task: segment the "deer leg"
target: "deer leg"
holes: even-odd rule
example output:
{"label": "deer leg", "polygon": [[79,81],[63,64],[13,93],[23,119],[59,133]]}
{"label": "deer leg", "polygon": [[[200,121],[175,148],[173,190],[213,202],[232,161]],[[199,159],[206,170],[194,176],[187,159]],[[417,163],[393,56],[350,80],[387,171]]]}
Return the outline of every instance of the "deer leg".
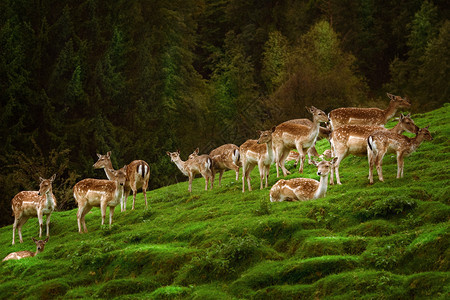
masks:
{"label": "deer leg", "polygon": [[220,170],[219,173],[219,187],[221,187],[221,182],[224,171],[225,170]]}
{"label": "deer leg", "polygon": [[49,227],[51,215],[51,213],[47,215],[46,220],[46,235],[48,238],[49,234]]}
{"label": "deer leg", "polygon": [[265,186],[267,189],[268,185],[268,179],[270,171],[270,166],[271,165],[265,167]]}
{"label": "deer leg", "polygon": [[291,173],[286,169],[285,164],[286,159],[289,154],[289,151],[282,151],[282,152],[279,163],[282,170],[284,176],[286,176]]}
{"label": "deer leg", "polygon": [[383,158],[385,154],[385,151],[384,153],[380,153],[380,151],[377,155],[376,160],[376,167],[378,175],[380,181],[384,182],[384,180],[382,172],[382,164]]}
{"label": "deer leg", "polygon": [[[92,209],[92,206],[90,206],[86,205],[82,211],[82,212],[80,216],[80,220],[83,226],[85,234],[86,233],[88,232],[87,229],[85,219],[86,214]],[[81,226],[80,228],[80,234],[81,232]]]}
{"label": "deer leg", "polygon": [[279,177],[279,169],[281,157],[282,156],[278,153],[280,152],[278,148],[277,150],[275,147],[274,152],[275,161],[277,176],[278,179]]}
{"label": "deer leg", "polygon": [[260,176],[260,187],[261,191],[263,189],[263,185],[265,174],[265,168],[264,164],[262,160],[261,159],[259,163],[258,161],[258,165]]}
{"label": "deer leg", "polygon": [[19,220],[18,226],[18,230],[20,243],[23,243],[22,234],[22,226],[26,223],[29,218],[30,217],[25,217],[21,216],[23,217]]}
{"label": "deer leg", "polygon": [[347,152],[342,153],[344,154],[338,154],[338,158],[335,164],[334,165],[335,172],[337,184],[341,185],[339,170],[340,164],[342,160],[346,157]]}
{"label": "deer leg", "polygon": [[41,210],[38,210],[37,214],[39,225],[39,237],[42,237],[42,233],[43,221],[43,214]]}
{"label": "deer leg", "polygon": [[16,230],[19,220],[20,217],[16,216],[15,217],[15,218],[13,226],[13,230],[12,245],[16,244],[15,243],[15,234]]}
{"label": "deer leg", "polygon": [[125,184],[124,193],[124,194],[121,200],[121,212],[126,211],[126,205],[127,199],[129,195],[131,190],[131,186],[129,184]]}
{"label": "deer leg", "polygon": [[239,167],[237,166],[235,166],[234,169],[236,173],[236,181],[238,181],[239,177]]}
{"label": "deer leg", "polygon": [[299,173],[303,173],[303,170],[305,158],[306,156],[303,150],[303,145],[299,142],[297,142],[296,145],[297,150],[299,154],[299,155],[300,162]]}
{"label": "deer leg", "polygon": [[374,155],[372,151],[371,151],[368,146],[368,154],[369,172],[369,177],[368,177],[370,185],[371,184],[373,184],[373,175],[374,159]]}
{"label": "deer leg", "polygon": [[192,192],[192,187],[193,175],[191,174],[189,174],[189,184],[188,191],[191,192]]}
{"label": "deer leg", "polygon": [[142,189],[143,195],[144,193],[145,205],[146,210],[148,207],[147,198],[146,191],[148,187],[148,182],[144,182]]}
{"label": "deer leg", "polygon": [[109,221],[109,228],[111,228],[113,216],[114,215],[114,211],[115,207],[111,206],[110,208]]}
{"label": "deer leg", "polygon": [[404,162],[404,158],[402,153],[398,153],[397,156],[397,168],[398,166],[397,175],[396,179],[400,178],[403,178],[403,172]]}
{"label": "deer leg", "polygon": [[105,218],[106,212],[106,208],[107,206],[105,201],[101,201],[100,206],[101,212],[101,216],[102,222],[101,220],[101,225],[104,225]]}
{"label": "deer leg", "polygon": [[133,197],[132,210],[136,209],[135,208],[135,200],[137,192],[137,188],[135,187],[136,188],[132,189],[133,193]]}

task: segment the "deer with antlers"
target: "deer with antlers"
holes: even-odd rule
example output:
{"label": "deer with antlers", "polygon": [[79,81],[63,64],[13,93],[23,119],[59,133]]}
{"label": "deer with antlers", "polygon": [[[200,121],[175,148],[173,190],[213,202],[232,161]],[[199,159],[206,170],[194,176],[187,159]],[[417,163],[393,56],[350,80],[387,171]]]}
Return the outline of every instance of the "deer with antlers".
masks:
{"label": "deer with antlers", "polygon": [[44,251],[45,244],[47,243],[49,239],[48,237],[44,240],[36,240],[33,236],[32,240],[36,245],[36,252],[28,251],[20,251],[11,253],[6,256],[2,261],[3,262],[9,260],[17,260],[29,257],[33,257],[40,253]]}
{"label": "deer with antlers", "polygon": [[273,144],[277,174],[279,178],[279,166],[282,170],[285,177],[289,172],[285,167],[285,161],[289,154],[291,149],[297,149],[300,157],[300,165],[299,172],[302,173],[305,159],[305,151],[314,146],[319,132],[320,123],[329,121],[327,115],[321,110],[313,106],[305,108],[313,115],[313,125],[310,126],[292,123],[283,123],[277,126],[272,136],[273,140]]}
{"label": "deer with antlers", "polygon": [[[145,161],[141,160],[134,160],[127,166],[127,170],[125,187],[123,197],[121,200],[121,211],[126,211],[126,202],[131,190],[133,193],[133,199],[132,210],[136,209],[135,208],[135,202],[137,190],[141,188],[144,195],[145,203],[145,207],[147,210],[148,205],[146,192],[150,176],[150,167]],[[111,160],[111,150],[105,155],[97,154],[99,160],[92,166],[96,169],[104,168],[106,175],[109,180],[114,180],[112,171],[114,171]]]}
{"label": "deer with antlers", "polygon": [[265,187],[268,187],[268,180],[270,165],[274,162],[274,157],[272,143],[272,135],[276,127],[273,127],[272,129],[264,131],[259,131],[260,136],[258,140],[248,140],[241,145],[240,148],[242,167],[242,192],[245,192],[245,181],[247,181],[248,189],[250,191],[252,190],[250,180],[250,174],[256,165],[258,165],[260,176],[260,189],[263,189],[263,182],[265,178]]}
{"label": "deer with antlers", "polygon": [[404,161],[404,157],[408,156],[412,153],[416,151],[423,141],[430,141],[433,139],[427,125],[427,127],[420,129],[415,137],[411,138],[394,132],[384,131],[376,131],[369,136],[367,140],[367,150],[369,158],[369,180],[370,184],[373,184],[373,166],[376,165],[376,168],[380,181],[384,181],[382,170],[382,161],[385,154],[390,153],[396,153],[397,157],[397,178],[403,178]]}
{"label": "deer with antlers", "polygon": [[81,227],[82,225],[86,234],[87,230],[85,219],[86,214],[94,207],[100,207],[102,220],[100,224],[104,225],[107,206],[110,208],[109,221],[109,226],[111,227],[115,207],[119,204],[124,194],[124,189],[127,177],[127,165],[118,170],[109,169],[108,171],[111,175],[112,180],[104,180],[88,178],[80,181],[73,187],[73,194],[78,206],[77,217],[78,229],[79,233],[83,233]]}
{"label": "deer with antlers", "polygon": [[392,133],[400,134],[406,131],[413,133],[417,133],[419,129],[414,123],[409,114],[405,116],[401,114],[399,121],[393,128],[388,130],[381,126],[359,125],[345,125],[338,128],[332,132],[330,140],[332,147],[333,156],[337,157],[337,161],[334,165],[334,172],[332,169],[330,180],[330,184],[334,184],[334,173],[336,174],[337,184],[341,184],[339,171],[339,167],[342,160],[350,154],[361,156],[367,155],[367,138],[373,133],[380,130]]}
{"label": "deer with antlers", "polygon": [[52,184],[56,176],[56,173],[49,179],[44,179],[40,177],[40,186],[39,191],[24,191],[20,192],[13,198],[11,202],[14,219],[13,230],[12,244],[15,245],[15,231],[18,230],[20,242],[21,244],[23,242],[21,229],[30,217],[37,217],[39,221],[39,237],[42,237],[43,220],[43,216],[46,215],[46,235],[49,236],[49,227],[51,214],[55,210],[57,205],[55,197],[52,192]]}
{"label": "deer with antlers", "polygon": [[329,114],[330,123],[333,131],[341,126],[350,124],[357,125],[384,125],[394,116],[399,108],[409,108],[411,105],[410,101],[406,98],[404,99],[399,96],[397,96],[387,93],[387,96],[391,99],[388,107],[384,110],[377,108],[357,108],[353,107],[345,108],[339,108],[331,111]]}
{"label": "deer with antlers", "polygon": [[199,149],[198,147],[189,157],[189,159],[183,162],[180,157],[180,151],[178,150],[175,152],[166,152],[166,153],[176,165],[183,174],[189,178],[189,186],[188,188],[189,192],[192,192],[192,183],[193,179],[196,174],[200,174],[204,177],[205,181],[205,191],[209,190],[208,189],[209,182],[211,182],[211,189],[213,188],[214,180],[214,168],[213,161],[209,155],[198,155]]}
{"label": "deer with antlers", "polygon": [[336,157],[330,161],[324,160],[320,162],[313,161],[313,164],[318,167],[317,175],[320,176],[320,181],[308,178],[296,178],[287,180],[281,179],[270,189],[270,202],[293,201],[300,201],[318,199],[326,196],[328,184],[328,175],[333,167],[333,165],[336,161]]}

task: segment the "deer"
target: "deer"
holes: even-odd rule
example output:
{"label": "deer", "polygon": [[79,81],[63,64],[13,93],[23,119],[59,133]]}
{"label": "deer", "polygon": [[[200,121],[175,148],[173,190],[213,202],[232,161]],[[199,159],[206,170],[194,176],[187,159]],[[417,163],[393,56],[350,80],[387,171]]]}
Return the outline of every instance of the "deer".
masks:
{"label": "deer", "polygon": [[44,251],[45,244],[48,242],[49,238],[48,236],[45,240],[36,240],[33,236],[32,238],[33,241],[36,245],[36,252],[28,251],[20,251],[11,253],[6,256],[2,261],[3,262],[9,260],[17,260],[29,257],[33,257],[40,253]]}
{"label": "deer", "polygon": [[[326,127],[319,126],[319,133],[317,137],[317,140],[322,140],[320,139],[326,138],[329,142],[330,135],[332,131],[330,126],[329,123],[326,123]],[[307,119],[294,119],[283,122],[279,125],[286,124],[286,123],[303,125],[308,126],[313,126],[314,123],[311,120]],[[307,152],[308,156],[308,164],[312,165],[312,157],[320,157],[314,145],[314,146],[310,147]],[[294,160],[293,157],[296,157],[294,166],[296,167],[299,163],[300,157],[297,152],[293,151],[291,151],[285,161],[289,161]]]}
{"label": "deer", "polygon": [[380,181],[384,182],[384,179],[382,171],[382,161],[385,154],[390,153],[396,153],[397,157],[397,178],[403,178],[404,172],[404,157],[408,156],[417,150],[423,141],[429,141],[433,140],[428,126],[419,130],[416,136],[412,138],[393,132],[385,131],[377,131],[371,134],[367,139],[367,149],[369,160],[369,183],[373,185],[373,166],[376,165],[376,168]]}
{"label": "deer", "polygon": [[276,184],[270,190],[270,202],[295,201],[301,201],[318,199],[326,196],[328,185],[328,175],[333,166],[336,161],[335,157],[331,161],[323,160],[319,162],[313,161],[313,164],[318,168],[317,175],[320,176],[320,181],[308,178],[295,178],[287,180],[283,179],[278,180]]}
{"label": "deer", "polygon": [[274,162],[274,157],[272,143],[272,137],[275,127],[272,127],[272,129],[263,131],[259,131],[259,140],[248,140],[241,145],[239,149],[241,154],[242,170],[242,192],[245,192],[245,182],[247,179],[248,190],[252,192],[250,174],[256,165],[258,165],[260,176],[260,189],[263,189],[263,182],[265,178],[265,187],[268,188],[268,180],[270,165]]}
{"label": "deer", "polygon": [[[323,160],[324,159],[328,158],[328,159],[332,158],[332,153],[331,149],[327,149],[321,154],[318,153],[315,147],[310,147],[307,152],[308,156],[308,164],[313,164],[313,162],[312,157],[316,157]],[[299,162],[300,156],[298,152],[293,150],[291,150],[288,156],[285,161],[296,161],[297,164]]]}
{"label": "deer", "polygon": [[233,144],[225,144],[211,151],[209,155],[214,162],[214,168],[215,172],[219,172],[219,186],[221,186],[221,181],[223,174],[225,170],[234,170],[236,174],[236,182],[239,178],[239,164],[240,156],[239,147]]}
{"label": "deer", "polygon": [[204,177],[205,181],[205,191],[209,190],[208,189],[209,182],[211,182],[211,189],[213,188],[214,180],[214,168],[213,161],[209,155],[198,155],[199,149],[197,148],[190,156],[189,160],[182,161],[180,157],[180,151],[178,150],[175,152],[165,152],[176,165],[183,174],[189,178],[189,185],[188,190],[191,194],[192,190],[192,183],[193,179],[196,174],[200,174]]}
{"label": "deer", "polygon": [[122,198],[123,198],[127,175],[127,168],[126,164],[124,167],[118,170],[109,169],[108,171],[111,175],[112,180],[107,180],[87,178],[80,181],[74,186],[73,191],[74,198],[78,205],[77,218],[78,230],[81,235],[82,231],[81,227],[83,224],[84,232],[88,233],[85,221],[85,215],[94,207],[99,207],[101,211],[101,225],[104,225],[107,206],[110,210],[109,219],[109,228],[111,228],[114,211],[115,207],[119,204]]}
{"label": "deer", "polygon": [[399,121],[392,129],[386,129],[381,126],[359,125],[345,125],[340,127],[332,132],[330,140],[332,147],[333,156],[337,157],[337,161],[334,165],[334,170],[331,171],[330,184],[334,184],[334,172],[336,175],[337,184],[341,184],[339,171],[339,167],[342,160],[350,154],[361,156],[367,155],[367,139],[369,135],[376,131],[381,130],[398,134],[400,134],[406,131],[416,134],[419,129],[414,123],[409,114],[405,116],[401,114]]}
{"label": "deer", "polygon": [[15,195],[11,202],[12,210],[14,218],[13,228],[12,245],[15,245],[15,233],[17,228],[21,244],[23,242],[22,235],[22,227],[30,217],[37,217],[39,222],[39,237],[42,237],[43,220],[43,216],[46,215],[46,235],[49,236],[49,227],[51,214],[56,209],[57,205],[56,199],[52,191],[52,184],[56,177],[56,173],[49,179],[44,179],[40,176],[40,186],[39,191],[22,191]]}
{"label": "deer", "polygon": [[[137,191],[141,187],[144,195],[145,203],[145,209],[148,209],[148,205],[146,193],[150,176],[150,167],[145,161],[141,160],[135,160],[127,165],[127,170],[125,187],[123,197],[121,201],[121,212],[126,211],[126,202],[131,190],[133,191],[133,197],[132,210],[136,209],[135,208],[135,202]],[[92,166],[96,169],[104,168],[106,175],[109,180],[113,180],[113,173],[109,170],[114,170],[112,165],[111,158],[111,150],[106,155],[102,155],[97,153],[98,161]]]}
{"label": "deer", "polygon": [[410,101],[405,97],[405,100],[399,96],[397,96],[387,93],[387,96],[391,99],[388,107],[384,110],[377,108],[357,108],[353,107],[333,109],[329,114],[329,117],[332,130],[339,128],[340,126],[352,124],[355,125],[384,125],[394,116],[399,108],[409,108],[411,105]]}
{"label": "deer", "polygon": [[319,132],[320,123],[329,121],[327,115],[321,110],[312,106],[306,108],[309,112],[313,114],[313,126],[309,126],[292,123],[283,123],[277,126],[272,136],[273,147],[274,149],[277,177],[279,177],[279,167],[281,167],[284,176],[290,173],[284,166],[287,157],[291,149],[297,149],[300,157],[300,165],[299,172],[302,173],[305,159],[304,148],[306,150],[315,145],[316,140]]}

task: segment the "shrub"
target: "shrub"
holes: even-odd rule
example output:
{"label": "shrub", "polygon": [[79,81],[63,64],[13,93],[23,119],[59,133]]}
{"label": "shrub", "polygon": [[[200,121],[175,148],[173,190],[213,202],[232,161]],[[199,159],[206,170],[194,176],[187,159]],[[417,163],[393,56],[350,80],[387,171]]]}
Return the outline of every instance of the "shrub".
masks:
{"label": "shrub", "polygon": [[385,199],[370,201],[372,200],[359,201],[360,206],[355,209],[359,218],[363,220],[367,220],[375,218],[389,218],[389,217],[401,214],[409,210],[414,209],[417,205],[416,201],[408,198],[404,196],[395,196]]}

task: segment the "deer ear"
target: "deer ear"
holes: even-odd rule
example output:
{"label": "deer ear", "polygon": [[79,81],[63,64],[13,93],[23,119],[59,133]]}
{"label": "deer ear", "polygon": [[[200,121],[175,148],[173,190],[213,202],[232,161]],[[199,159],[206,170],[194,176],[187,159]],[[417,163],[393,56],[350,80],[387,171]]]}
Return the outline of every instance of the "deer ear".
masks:
{"label": "deer ear", "polygon": [[98,158],[101,158],[102,155],[98,153],[97,154]]}
{"label": "deer ear", "polygon": [[44,244],[48,242],[49,238],[48,236],[44,241]]}
{"label": "deer ear", "polygon": [[199,152],[199,148],[196,148],[194,152],[194,153],[198,154]]}
{"label": "deer ear", "polygon": [[108,151],[107,153],[107,157],[110,158],[111,156],[111,151]]}
{"label": "deer ear", "polygon": [[43,182],[45,179],[41,177],[39,177],[40,182]]}
{"label": "deer ear", "polygon": [[171,155],[169,151],[166,151],[166,153],[169,157]]}
{"label": "deer ear", "polygon": [[35,242],[36,244],[37,240],[33,237],[32,238],[33,242]]}
{"label": "deer ear", "polygon": [[332,165],[333,167],[336,162],[338,158],[336,157],[335,157],[330,161]]}
{"label": "deer ear", "polygon": [[271,129],[272,133],[273,132],[276,130],[276,126],[273,126]]}
{"label": "deer ear", "polygon": [[52,182],[55,180],[56,176],[56,174],[53,174],[53,175],[50,179],[51,183]]}
{"label": "deer ear", "polygon": [[395,97],[393,94],[387,93],[387,95],[392,101]]}
{"label": "deer ear", "polygon": [[176,152],[179,154],[180,154],[180,150],[178,148]]}

